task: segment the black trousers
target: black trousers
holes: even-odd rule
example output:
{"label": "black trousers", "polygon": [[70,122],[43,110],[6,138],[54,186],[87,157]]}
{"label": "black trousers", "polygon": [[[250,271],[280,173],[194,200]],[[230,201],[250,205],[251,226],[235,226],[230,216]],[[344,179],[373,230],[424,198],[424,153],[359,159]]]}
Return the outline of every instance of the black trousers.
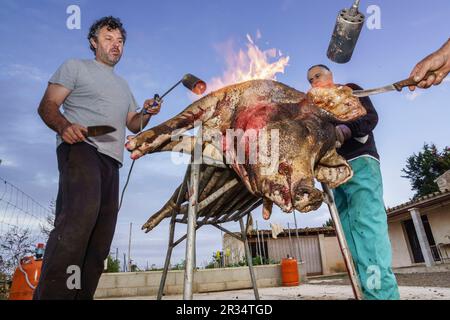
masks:
{"label": "black trousers", "polygon": [[[72,145],[62,143],[57,150],[59,177],[59,188],[56,205],[55,227],[50,234],[45,251],[39,283],[34,293],[34,300],[81,300],[92,300],[104,267],[104,261],[108,256],[117,221],[118,207],[119,178],[118,174],[119,163],[115,160],[98,152],[96,148],[86,143],[79,143]],[[77,275],[77,267],[80,272]]]}

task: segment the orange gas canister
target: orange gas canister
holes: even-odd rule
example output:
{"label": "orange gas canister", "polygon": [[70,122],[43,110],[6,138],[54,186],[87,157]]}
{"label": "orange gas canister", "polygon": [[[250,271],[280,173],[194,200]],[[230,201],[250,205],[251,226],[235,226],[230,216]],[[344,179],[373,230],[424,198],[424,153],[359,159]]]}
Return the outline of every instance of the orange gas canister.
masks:
{"label": "orange gas canister", "polygon": [[10,289],[9,300],[32,300],[34,290],[38,283],[41,271],[42,263],[42,259],[36,259],[33,257],[25,257],[20,261],[20,265],[15,271],[14,276],[13,274],[12,284]]}
{"label": "orange gas canister", "polygon": [[296,259],[288,258],[283,258],[281,262],[281,267],[282,285],[285,286],[298,286],[299,284],[299,277],[297,260]]}

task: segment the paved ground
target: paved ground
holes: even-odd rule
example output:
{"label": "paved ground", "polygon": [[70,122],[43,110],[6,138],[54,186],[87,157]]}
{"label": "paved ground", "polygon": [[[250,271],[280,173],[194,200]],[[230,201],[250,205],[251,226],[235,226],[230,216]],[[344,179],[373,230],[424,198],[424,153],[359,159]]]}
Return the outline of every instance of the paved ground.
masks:
{"label": "paved ground", "polygon": [[[260,288],[259,293],[262,300],[347,300],[353,298],[351,287],[347,285],[304,284],[297,287],[286,287]],[[401,300],[450,300],[450,288],[422,287],[405,286],[400,288]],[[252,289],[241,290],[199,294],[194,294],[194,300],[254,300],[254,294]],[[150,297],[115,298],[114,300],[119,300],[123,299],[130,300],[155,300],[156,296]],[[164,296],[163,299],[172,300],[182,300],[182,295]]]}
{"label": "paved ground", "polygon": [[[396,274],[396,276],[399,286],[429,287],[450,288],[450,271],[448,272],[420,273],[402,274]],[[313,279],[308,281],[309,284],[316,284],[323,285],[321,284],[336,285],[349,285],[350,283],[347,274],[333,277],[328,277]]]}
{"label": "paved ground", "polygon": [[[308,282],[297,287],[284,287],[262,288],[259,289],[260,298],[264,300],[344,300],[353,299],[353,295],[348,278],[347,274],[342,274],[334,276],[309,277]],[[396,274],[397,279],[399,286],[400,295],[402,300],[450,300],[450,271],[438,272]],[[254,300],[254,294],[252,289],[240,290],[218,292],[199,294],[194,294],[194,300]],[[147,297],[113,298],[118,300],[122,299],[133,300],[155,300],[156,296],[149,296]],[[166,296],[162,299],[173,300],[181,300],[183,295],[175,295],[171,296]]]}

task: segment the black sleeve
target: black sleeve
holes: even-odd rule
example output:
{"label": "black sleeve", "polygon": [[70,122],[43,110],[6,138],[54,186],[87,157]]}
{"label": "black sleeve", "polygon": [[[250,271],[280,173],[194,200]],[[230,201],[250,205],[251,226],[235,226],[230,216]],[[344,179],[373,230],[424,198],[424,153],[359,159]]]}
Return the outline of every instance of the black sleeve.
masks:
{"label": "black sleeve", "polygon": [[[354,121],[349,122],[344,124],[350,128],[353,137],[363,137],[367,135],[374,130],[378,122],[378,115],[369,97],[364,97],[359,99],[364,108],[366,109],[367,113],[366,115]],[[354,90],[362,90],[361,86],[351,83],[346,85]]]}

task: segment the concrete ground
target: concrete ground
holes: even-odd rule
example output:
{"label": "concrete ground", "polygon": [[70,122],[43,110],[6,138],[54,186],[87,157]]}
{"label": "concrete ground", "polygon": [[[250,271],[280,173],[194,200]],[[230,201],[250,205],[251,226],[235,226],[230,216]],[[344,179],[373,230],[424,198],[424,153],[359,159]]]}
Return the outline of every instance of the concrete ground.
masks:
{"label": "concrete ground", "polygon": [[[260,298],[263,300],[344,300],[353,299],[353,294],[350,286],[346,285],[310,284],[304,284],[297,287],[284,287],[262,288],[259,289]],[[400,288],[401,300],[450,300],[450,288],[404,286]],[[194,294],[194,300],[254,300],[254,294],[252,289],[241,290],[217,292],[210,293]],[[146,297],[111,298],[107,300],[155,300],[156,296],[148,296]],[[182,295],[174,295],[172,296],[164,296],[163,300],[182,300]]]}
{"label": "concrete ground", "polygon": [[[450,271],[445,272],[431,272],[409,273],[396,273],[397,283],[398,281],[399,286],[416,287],[429,287],[450,288]],[[350,283],[347,274],[340,274],[340,275],[325,277],[309,278],[308,284],[312,284],[343,285],[349,285]]]}
{"label": "concrete ground", "polygon": [[[428,268],[422,266],[418,266],[398,269],[394,270],[399,286],[401,300],[450,300],[450,264],[444,264]],[[282,287],[260,288],[259,295],[262,300],[346,300],[354,298],[348,277],[346,273],[342,273],[331,276],[326,276],[308,277],[308,282],[296,287]],[[254,300],[254,294],[252,289],[246,289],[244,290],[239,290],[194,294],[194,300]],[[115,300],[155,300],[157,296],[146,296],[144,297],[109,298]],[[164,296],[163,299],[170,300],[182,300],[182,295],[174,295],[170,296]]]}
{"label": "concrete ground", "polygon": [[[353,299],[353,294],[346,274],[341,274],[336,276],[318,277],[309,278],[308,282],[296,287],[282,287],[260,288],[259,293],[262,300],[344,300]],[[450,272],[434,272],[430,273],[398,274],[396,275],[399,285],[400,296],[402,300],[450,300]],[[252,289],[240,290],[194,294],[194,300],[254,300],[254,294]],[[146,297],[112,298],[118,300],[122,299],[131,300],[155,300],[157,296],[148,296]],[[172,300],[181,300],[183,295],[175,295],[171,296],[164,296],[163,299]]]}

